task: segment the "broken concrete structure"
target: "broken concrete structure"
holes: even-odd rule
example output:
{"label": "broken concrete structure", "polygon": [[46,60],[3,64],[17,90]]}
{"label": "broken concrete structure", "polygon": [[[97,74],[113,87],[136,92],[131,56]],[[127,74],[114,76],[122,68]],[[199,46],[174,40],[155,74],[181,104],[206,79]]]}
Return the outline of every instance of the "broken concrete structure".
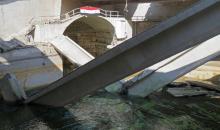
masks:
{"label": "broken concrete structure", "polygon": [[0,88],[2,96],[5,101],[13,103],[20,100],[24,100],[28,98],[27,97],[24,90],[19,84],[16,78],[13,74],[7,74],[0,80],[1,86],[1,88]]}
{"label": "broken concrete structure", "polygon": [[[46,63],[53,63],[53,66],[42,63],[44,65],[36,70],[33,64],[34,59],[30,56],[37,52],[28,51],[30,47],[24,47],[19,50],[14,49],[12,52],[4,53],[1,57],[5,55],[10,55],[9,59],[5,59],[13,63],[8,65],[1,69],[1,76],[8,72],[15,73],[24,88],[33,88],[33,86],[43,86],[61,78],[65,69],[69,65],[65,57],[59,56],[60,54],[54,50],[50,50],[53,48],[49,43],[55,39],[58,36],[64,35],[69,37],[78,44],[94,56],[98,56],[100,55],[109,49],[130,38],[145,28],[151,23],[152,19],[160,19],[161,21],[175,14],[190,4],[194,2],[193,0],[189,2],[178,2],[178,6],[174,5],[170,6],[170,2],[152,2],[129,2],[127,6],[128,11],[125,16],[124,7],[125,9],[125,3],[121,2],[114,4],[114,2],[98,4],[103,10],[102,15],[93,15],[79,14],[79,8],[86,5],[92,5],[92,3],[88,3],[88,1],[70,0],[29,0],[25,1],[13,0],[2,0],[0,3],[1,17],[0,22],[1,27],[0,30],[0,38],[4,41],[13,41],[10,39],[15,39],[20,43],[27,45],[31,45],[44,54],[48,58],[44,58]],[[16,67],[10,58],[13,58],[17,62],[21,62],[22,59],[26,61],[32,69],[24,70],[24,73],[21,68]],[[30,57],[24,58],[14,58],[18,54],[13,52],[22,53],[18,55],[23,55],[29,53]],[[138,17],[141,16],[142,20],[134,19]],[[147,26],[144,28],[142,23],[146,23]],[[56,60],[52,60],[55,55],[57,55]],[[42,74],[46,78],[39,78]],[[5,67],[14,68],[12,69],[5,69]],[[71,11],[74,11],[75,15],[71,14]],[[48,79],[49,75],[54,75]],[[154,13],[151,12],[154,7]],[[138,22],[140,22],[141,26],[140,27]],[[48,69],[49,65],[51,69]],[[25,52],[21,51],[25,50]]]}
{"label": "broken concrete structure", "polygon": [[[10,47],[0,54],[1,61],[0,68],[0,75],[3,76],[7,73],[14,73],[21,85],[26,90],[43,87],[60,79],[70,72],[92,60],[95,57],[99,57],[108,50],[109,50],[128,40],[133,37],[137,37],[143,30],[148,29],[188,8],[192,7],[199,0],[190,0],[184,1],[180,0],[168,1],[164,0],[154,1],[135,1],[131,0],[127,3],[121,0],[117,1],[110,0],[104,1],[98,1],[94,0],[90,1],[84,0],[28,0],[24,1],[16,0],[2,0],[0,3],[0,38],[3,43],[15,40],[22,44],[22,46],[16,47]],[[136,42],[131,42],[129,46],[133,46]],[[142,36],[139,40],[143,38]]]}
{"label": "broken concrete structure", "polygon": [[[210,46],[209,51],[206,52],[207,47],[212,43],[217,45],[215,37],[219,35],[220,23],[216,22],[220,19],[219,9],[220,11],[220,5],[219,1],[212,0],[214,1],[200,1],[190,8],[183,11],[175,16],[144,32],[131,39],[128,40],[102,55],[57,81],[48,86],[47,88],[25,101],[26,104],[32,102],[44,105],[57,106],[55,107],[63,106],[73,101],[77,101],[82,97],[108,85],[129,75],[159,62],[174,55],[190,48],[195,47],[196,49],[192,49],[193,56],[191,53],[182,59],[182,56],[178,59],[185,61],[189,58],[189,62],[185,64],[175,63],[174,69],[179,68],[173,72],[171,69],[171,74],[181,76],[198,66],[219,55],[220,51],[216,46]],[[202,50],[203,55],[197,56],[195,54]],[[211,42],[206,42],[209,38]],[[196,48],[197,44],[199,49]],[[180,74],[175,73],[176,71]],[[214,38],[214,40],[210,39]]]}
{"label": "broken concrete structure", "polygon": [[[180,77],[189,72],[193,69],[198,67],[211,60],[217,57],[220,53],[219,54],[220,47],[218,41],[220,41],[220,35],[219,35],[197,46],[185,53],[160,67],[156,69],[151,73],[147,75],[146,75],[140,79],[129,88],[128,89],[128,94],[131,95],[139,96],[144,97],[148,96],[149,94],[161,88]],[[202,52],[204,53],[199,53]]]}

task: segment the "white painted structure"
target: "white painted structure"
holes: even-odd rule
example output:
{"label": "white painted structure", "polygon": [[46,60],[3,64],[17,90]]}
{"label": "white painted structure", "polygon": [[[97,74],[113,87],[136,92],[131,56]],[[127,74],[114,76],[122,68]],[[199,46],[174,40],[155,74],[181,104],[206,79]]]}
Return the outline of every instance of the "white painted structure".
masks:
{"label": "white painted structure", "polygon": [[26,34],[29,29],[31,20],[37,17],[44,16],[59,16],[61,12],[61,0],[1,0],[0,3],[0,26],[1,24],[0,33],[0,38],[7,40],[8,40],[19,34]]}
{"label": "white painted structure", "polygon": [[168,2],[152,2],[138,3],[130,3],[128,6],[128,15],[131,19],[133,21],[160,21],[172,16],[176,14],[177,12],[182,10],[184,6],[191,3],[191,1],[185,1],[184,5],[179,4],[171,1],[166,1]]}
{"label": "white painted structure", "polygon": [[[47,42],[56,37],[57,36],[62,35],[69,25],[73,23],[75,21],[83,17],[93,17],[93,20],[91,20],[88,22],[86,23],[88,24],[92,27],[97,28],[105,28],[105,22],[97,23],[97,20],[101,19],[104,20],[111,25],[114,29],[112,33],[116,35],[116,36],[119,41],[121,40],[123,41],[132,37],[132,27],[124,17],[111,17],[99,15],[95,16],[88,16],[85,14],[81,14],[78,12],[76,12],[74,11],[78,9],[74,9],[66,14],[64,14],[65,18],[63,19],[52,18],[48,18],[47,20],[39,18],[40,20],[41,21],[37,20],[35,21],[40,21],[35,23],[35,36],[34,41],[37,42]],[[70,15],[68,14],[73,13]],[[62,16],[59,17],[62,18]]]}
{"label": "white painted structure", "polygon": [[46,45],[41,44],[36,46],[28,47],[17,49],[7,52],[0,54],[0,77],[3,77],[5,74],[10,73],[15,74],[19,82],[19,85],[25,89],[26,90],[32,89],[44,86],[59,79],[64,76],[63,75],[63,62],[61,58],[57,53],[54,48],[50,45]]}

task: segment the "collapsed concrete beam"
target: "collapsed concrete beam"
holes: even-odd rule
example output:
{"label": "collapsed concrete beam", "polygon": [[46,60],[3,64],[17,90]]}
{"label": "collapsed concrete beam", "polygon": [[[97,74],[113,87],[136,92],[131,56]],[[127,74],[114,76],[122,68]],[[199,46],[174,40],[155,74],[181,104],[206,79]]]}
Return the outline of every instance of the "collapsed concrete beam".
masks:
{"label": "collapsed concrete beam", "polygon": [[130,95],[144,97],[148,96],[148,95],[157,90],[163,87],[173,81],[189,72],[194,69],[198,67],[211,60],[220,55],[220,43],[219,45],[220,39],[220,35],[217,36],[197,46],[196,47],[180,57],[166,65],[162,67],[153,73],[149,75],[135,83],[132,87],[128,89],[128,94]]}
{"label": "collapsed concrete beam", "polygon": [[162,67],[166,65],[179,57],[183,55],[192,49],[191,47],[190,49],[186,50],[175,55],[156,64],[150,67],[145,69],[141,72],[135,76],[130,76],[133,78],[129,79],[127,76],[126,78],[116,82],[117,83],[114,83],[110,85],[105,88],[108,92],[119,93],[127,93],[127,89],[128,89],[133,86],[135,85],[135,83],[145,79],[150,75]]}
{"label": "collapsed concrete beam", "polygon": [[15,76],[15,75],[9,73],[5,75],[0,81],[1,86],[0,88],[2,95],[3,98],[6,102],[11,103],[16,103],[16,101],[23,100],[25,100],[27,97],[25,93],[23,88],[20,86]]}
{"label": "collapsed concrete beam", "polygon": [[72,63],[81,66],[85,64],[94,59],[94,57],[89,53],[81,47],[76,43],[69,38],[65,36],[59,36],[57,37],[51,41],[51,44],[63,55]]}
{"label": "collapsed concrete beam", "polygon": [[37,45],[35,46],[28,46],[0,54],[0,77],[2,77],[8,73],[12,73],[16,75],[20,85],[26,90],[32,89],[40,87],[45,86],[63,77],[63,64],[62,59],[58,54],[54,48],[55,47],[42,45]]}
{"label": "collapsed concrete beam", "polygon": [[33,96],[24,102],[28,103],[32,102],[44,105],[55,106],[62,106],[67,104],[73,101],[77,101],[82,97],[108,85],[136,72],[153,65],[178,53],[201,43],[219,34],[220,30],[220,20],[220,4],[219,0],[214,0],[204,1],[202,0],[196,4],[192,7],[184,11],[176,16],[169,19],[163,22],[157,26],[146,31],[129,40],[128,40],[99,57],[69,74],[63,78],[50,85],[48,88]]}

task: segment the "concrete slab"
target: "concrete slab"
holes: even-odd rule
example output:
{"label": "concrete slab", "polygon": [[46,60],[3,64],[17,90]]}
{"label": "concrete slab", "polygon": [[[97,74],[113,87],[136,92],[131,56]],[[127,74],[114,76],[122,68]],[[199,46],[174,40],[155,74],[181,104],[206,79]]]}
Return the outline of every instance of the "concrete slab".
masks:
{"label": "concrete slab", "polygon": [[65,36],[59,36],[57,37],[51,41],[51,44],[63,55],[68,59],[71,63],[76,64],[80,66],[85,64],[94,59],[94,57],[88,52],[81,47],[76,43],[69,38]]}
{"label": "concrete slab", "polygon": [[1,82],[1,91],[3,98],[6,102],[12,103],[16,103],[14,102],[21,100],[25,100],[27,97],[25,93],[23,88],[19,85],[18,81],[15,76],[15,75],[9,73],[5,75],[4,78],[2,78],[0,82]]}

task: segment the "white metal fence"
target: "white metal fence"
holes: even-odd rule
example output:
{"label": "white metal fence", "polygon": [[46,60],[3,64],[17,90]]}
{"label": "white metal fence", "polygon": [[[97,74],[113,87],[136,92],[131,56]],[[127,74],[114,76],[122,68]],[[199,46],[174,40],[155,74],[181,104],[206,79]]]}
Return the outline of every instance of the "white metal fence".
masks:
{"label": "white metal fence", "polygon": [[[75,8],[77,9],[74,9],[66,13],[59,16],[43,16],[35,18],[34,18],[29,22],[32,24],[42,23],[43,24],[57,23],[61,23],[79,14],[81,14],[85,15],[85,14],[80,12],[80,8]],[[123,15],[121,15],[119,11],[115,11],[100,9],[100,13],[94,14],[90,14],[91,15],[96,15],[104,17],[123,17]],[[88,14],[86,14],[86,15],[90,15]]]}

